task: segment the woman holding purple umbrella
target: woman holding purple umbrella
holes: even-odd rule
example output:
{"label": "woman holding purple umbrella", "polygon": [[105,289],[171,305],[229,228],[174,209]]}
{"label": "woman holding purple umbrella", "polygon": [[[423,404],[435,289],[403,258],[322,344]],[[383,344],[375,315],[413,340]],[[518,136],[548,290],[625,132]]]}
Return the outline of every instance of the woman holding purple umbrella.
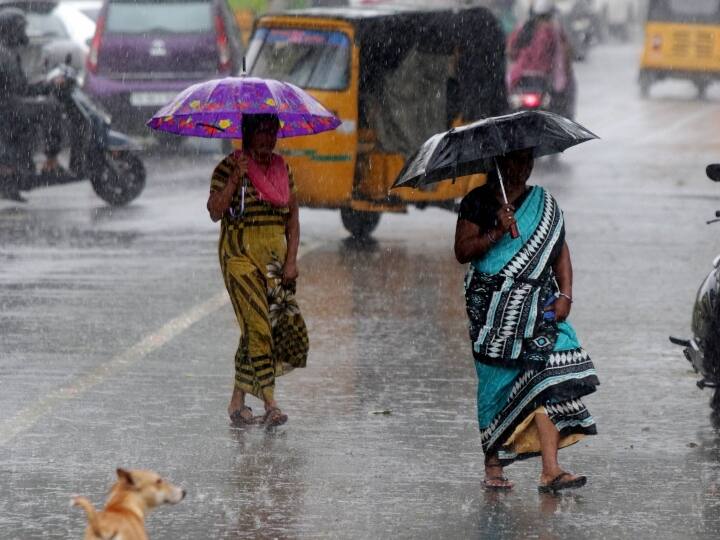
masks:
{"label": "woman holding purple umbrella", "polygon": [[265,412],[260,421],[268,427],[285,423],[288,418],[279,407],[274,394],[276,378],[296,367],[305,367],[309,348],[307,330],[294,295],[298,275],[297,256],[299,241],[298,206],[291,174],[282,157],[274,153],[280,122],[275,114],[245,114],[242,119],[243,149],[226,156],[213,172],[207,208],[213,221],[221,221],[219,260],[224,279],[241,331],[240,341],[235,356],[235,383],[228,410],[232,423],[241,426],[257,423],[252,411],[245,403],[246,394],[250,394],[263,401]]}

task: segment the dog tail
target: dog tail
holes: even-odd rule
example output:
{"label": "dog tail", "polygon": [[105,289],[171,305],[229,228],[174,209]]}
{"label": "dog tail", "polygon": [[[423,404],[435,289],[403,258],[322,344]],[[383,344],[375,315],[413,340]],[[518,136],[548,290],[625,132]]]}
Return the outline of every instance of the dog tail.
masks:
{"label": "dog tail", "polygon": [[95,536],[102,538],[102,533],[96,511],[93,505],[87,498],[80,496],[72,497],[72,506],[78,506],[85,510],[90,528]]}

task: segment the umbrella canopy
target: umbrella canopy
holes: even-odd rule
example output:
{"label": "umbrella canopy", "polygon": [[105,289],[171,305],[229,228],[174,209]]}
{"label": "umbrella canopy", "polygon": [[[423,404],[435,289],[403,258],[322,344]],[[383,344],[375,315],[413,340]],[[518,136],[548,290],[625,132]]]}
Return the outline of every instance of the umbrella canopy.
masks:
{"label": "umbrella canopy", "polygon": [[241,128],[243,114],[276,114],[281,122],[278,137],[290,137],[314,134],[335,129],[342,122],[310,95],[295,85],[281,81],[242,76],[212,80],[190,86],[179,94],[173,101],[158,111],[146,124],[153,129],[181,135],[215,138],[227,138],[238,139],[242,137]]}
{"label": "umbrella canopy", "polygon": [[412,158],[408,160],[392,187],[419,187],[445,179],[488,171],[495,167],[494,158],[517,150],[532,149],[535,158],[561,152],[570,147],[599,137],[577,123],[554,113],[543,111],[524,111],[511,114],[489,118],[433,136],[425,142]]}

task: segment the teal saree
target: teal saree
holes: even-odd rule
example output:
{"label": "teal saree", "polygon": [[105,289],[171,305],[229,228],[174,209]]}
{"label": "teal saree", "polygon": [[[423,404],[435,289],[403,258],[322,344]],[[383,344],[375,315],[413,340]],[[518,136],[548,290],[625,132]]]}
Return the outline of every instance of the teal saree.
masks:
{"label": "teal saree", "polygon": [[564,218],[554,198],[541,187],[533,187],[515,214],[521,235],[516,240],[505,234],[485,256],[471,263],[465,281],[466,298],[470,335],[478,380],[477,403],[478,419],[483,449],[486,454],[497,453],[504,464],[539,453],[539,442],[532,420],[536,413],[546,413],[561,433],[561,447],[574,443],[584,436],[596,433],[595,421],[580,398],[593,392],[599,383],[595,369],[589,356],[582,347],[570,323],[548,320],[543,317],[543,307],[558,291],[552,266],[564,242]]}

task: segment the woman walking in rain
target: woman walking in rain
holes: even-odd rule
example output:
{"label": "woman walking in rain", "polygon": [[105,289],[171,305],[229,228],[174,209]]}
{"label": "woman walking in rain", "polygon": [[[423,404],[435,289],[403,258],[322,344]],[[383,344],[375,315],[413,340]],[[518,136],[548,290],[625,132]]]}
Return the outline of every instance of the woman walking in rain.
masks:
{"label": "woman walking in rain", "polygon": [[264,402],[265,412],[261,422],[268,426],[284,424],[288,417],[278,406],[274,394],[276,378],[296,367],[305,367],[309,345],[306,328],[294,296],[298,272],[296,263],[299,241],[298,205],[288,167],[280,156],[273,153],[280,124],[277,116],[268,114],[243,115],[242,126],[243,149],[229,155],[214,169],[207,208],[213,221],[221,220],[219,247],[220,268],[242,333],[235,357],[235,385],[227,412],[235,425],[251,425],[256,421],[252,411],[245,403],[246,394],[251,394]]}
{"label": "woman walking in rain", "polygon": [[[565,471],[558,462],[558,450],[596,433],[595,421],[579,398],[593,392],[599,383],[592,361],[580,344],[572,327],[566,320],[572,306],[572,265],[565,235],[563,215],[553,197],[540,186],[526,186],[533,167],[532,150],[521,150],[496,159],[505,184],[508,204],[503,204],[502,185],[496,171],[488,175],[488,183],[470,192],[462,201],[456,230],[455,253],[459,263],[470,263],[465,285],[470,334],[478,379],[477,410],[482,446],[485,456],[485,487],[489,489],[510,489],[513,485],[504,475],[504,467],[516,460],[538,455],[542,455],[542,470],[538,488],[543,493],[584,486],[586,477]],[[519,237],[513,238],[509,231],[519,229]]]}

